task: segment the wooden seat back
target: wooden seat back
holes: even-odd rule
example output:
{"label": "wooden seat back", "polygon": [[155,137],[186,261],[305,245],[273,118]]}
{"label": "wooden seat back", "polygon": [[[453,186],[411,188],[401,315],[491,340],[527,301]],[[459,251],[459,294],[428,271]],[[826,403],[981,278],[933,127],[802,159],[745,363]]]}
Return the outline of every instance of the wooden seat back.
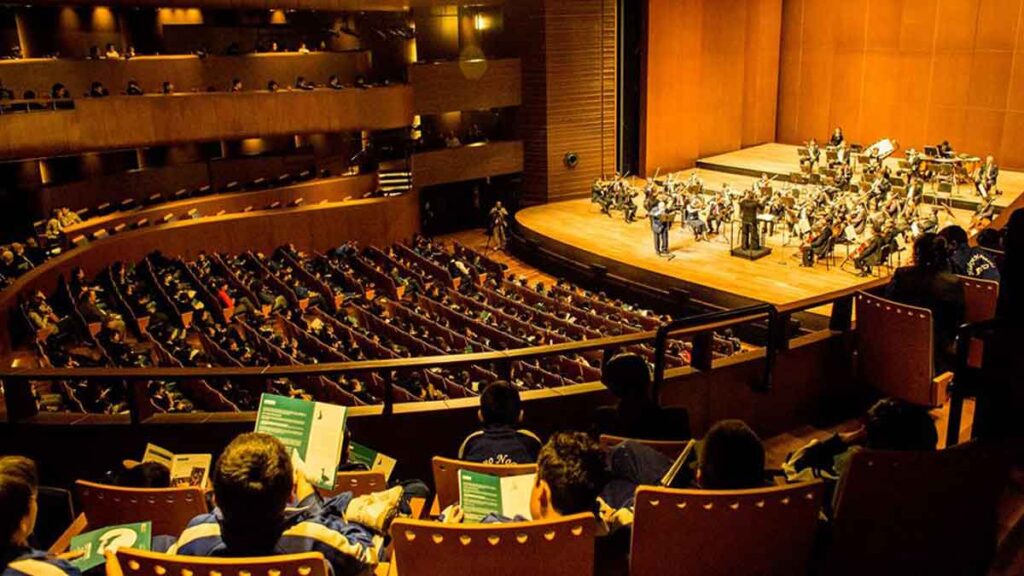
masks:
{"label": "wooden seat back", "polygon": [[921,452],[889,452],[866,450],[854,454],[837,488],[833,541],[825,574],[871,574],[875,576],[906,573],[909,568],[915,573],[933,576],[949,575],[984,574],[996,546],[997,506],[1008,476],[1008,469],[1004,455],[979,446],[968,444],[941,451]]}
{"label": "wooden seat back", "polygon": [[107,576],[328,576],[330,572],[322,554],[315,552],[265,557],[235,558],[178,556],[138,550],[130,549],[119,549],[111,556],[112,560],[107,562]]}
{"label": "wooden seat back", "polygon": [[999,283],[994,281],[968,277],[958,276],[964,291],[965,307],[964,322],[971,323],[987,320],[994,318],[999,294]]}
{"label": "wooden seat back", "polygon": [[662,440],[652,440],[628,438],[606,434],[602,434],[599,438],[600,447],[605,451],[609,451],[623,442],[629,441],[646,446],[664,455],[670,459],[675,460],[680,454],[685,447],[688,441]]}
{"label": "wooden seat back", "polygon": [[934,383],[932,316],[930,310],[902,304],[860,291],[856,296],[857,361],[860,380],[887,396],[901,399],[915,404],[933,406],[940,404],[942,396]]}
{"label": "wooden seat back", "polygon": [[762,576],[807,574],[823,495],[823,486],[820,480],[806,483],[746,490],[717,491],[640,487],[636,492],[629,574],[635,576],[708,575],[753,574]]}
{"label": "wooden seat back", "polygon": [[353,496],[357,496],[388,490],[388,486],[384,474],[380,472],[368,471],[348,471],[346,472],[338,472],[335,487],[331,490],[321,490],[321,493],[325,498],[334,496],[346,492],[352,492]]}
{"label": "wooden seat back", "polygon": [[594,567],[594,536],[596,521],[591,513],[583,513],[545,521],[485,524],[444,524],[436,522],[405,519],[396,519],[391,528],[395,567],[401,576],[433,576],[441,574],[456,574],[498,576],[592,576]]}
{"label": "wooden seat back", "polygon": [[146,521],[152,521],[153,535],[165,535],[176,536],[182,532],[192,518],[208,511],[203,491],[198,488],[189,487],[146,489],[121,487],[78,480],[76,484],[76,492],[81,508],[87,519],[90,530],[113,525]]}
{"label": "wooden seat back", "polygon": [[459,501],[459,493],[458,474],[459,470],[467,470],[502,477],[530,474],[536,473],[537,468],[535,463],[525,464],[499,465],[478,463],[446,458],[435,455],[432,460],[433,476],[437,500],[440,510]]}

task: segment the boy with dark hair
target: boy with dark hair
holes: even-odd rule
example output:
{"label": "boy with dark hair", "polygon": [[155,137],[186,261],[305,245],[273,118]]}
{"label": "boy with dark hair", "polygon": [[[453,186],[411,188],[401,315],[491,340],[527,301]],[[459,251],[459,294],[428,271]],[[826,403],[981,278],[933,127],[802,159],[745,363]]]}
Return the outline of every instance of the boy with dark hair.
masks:
{"label": "boy with dark hair", "polygon": [[689,438],[689,423],[687,411],[680,407],[661,408],[653,397],[651,371],[645,359],[635,353],[620,353],[611,358],[603,367],[601,380],[608,390],[620,400],[617,405],[599,407],[594,416],[596,434],[608,434],[637,439],[675,440]]}
{"label": "boy with dark hair", "polygon": [[383,537],[396,514],[401,494],[401,488],[355,498],[347,491],[323,503],[301,472],[294,470],[287,450],[281,442],[267,434],[245,433],[231,442],[218,460],[212,475],[214,493],[218,508],[211,513],[195,517],[169,552],[173,554],[201,556],[262,556],[311,552],[321,552],[330,565],[335,576],[361,574],[377,564],[383,549]]}
{"label": "boy with dark hair", "polygon": [[535,462],[541,447],[541,440],[529,430],[518,430],[514,427],[521,422],[523,414],[518,390],[508,382],[496,381],[487,386],[481,396],[478,417],[482,425],[482,429],[469,435],[464,441],[459,449],[458,458],[462,460],[492,464],[517,464]]}
{"label": "boy with dark hair", "polygon": [[712,490],[731,490],[761,487],[765,485],[765,452],[762,442],[746,423],[740,420],[722,420],[713,425],[704,438],[698,457],[697,481],[701,488]]}
{"label": "boy with dark hair", "polygon": [[33,461],[23,457],[11,456],[0,458],[0,576],[30,576],[42,574],[53,575],[66,574],[76,576],[81,572],[64,561],[50,556],[47,552],[31,549],[28,540],[35,528],[37,512],[38,474]]}

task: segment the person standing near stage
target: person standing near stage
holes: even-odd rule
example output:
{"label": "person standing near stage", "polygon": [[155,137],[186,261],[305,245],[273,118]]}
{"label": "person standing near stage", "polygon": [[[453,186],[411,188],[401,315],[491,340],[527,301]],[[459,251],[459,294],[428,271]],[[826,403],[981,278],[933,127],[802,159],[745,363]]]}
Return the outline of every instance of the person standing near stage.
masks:
{"label": "person standing near stage", "polygon": [[496,249],[501,250],[505,249],[507,241],[507,224],[508,212],[503,206],[501,202],[497,201],[490,211],[491,235],[491,242]]}
{"label": "person standing near stage", "polygon": [[668,253],[668,225],[663,221],[663,217],[666,213],[666,206],[664,200],[658,200],[657,204],[648,212],[657,255],[661,256]]}
{"label": "person standing near stage", "polygon": [[742,250],[759,250],[761,246],[757,225],[757,216],[760,208],[760,204],[751,190],[747,190],[739,204],[740,216],[742,228]]}

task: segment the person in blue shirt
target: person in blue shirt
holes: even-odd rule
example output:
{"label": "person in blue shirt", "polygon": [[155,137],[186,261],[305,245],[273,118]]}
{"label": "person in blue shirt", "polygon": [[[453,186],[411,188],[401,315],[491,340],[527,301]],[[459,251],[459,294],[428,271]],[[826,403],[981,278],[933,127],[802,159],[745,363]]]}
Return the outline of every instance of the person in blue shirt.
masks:
{"label": "person in blue shirt", "polygon": [[38,485],[38,475],[34,461],[22,457],[11,456],[0,458],[0,576],[80,576],[80,571],[65,561],[52,556],[46,552],[33,549],[29,544],[29,538],[34,531],[38,509],[37,501]]}
{"label": "person in blue shirt", "polygon": [[294,469],[288,452],[281,442],[267,434],[245,433],[232,441],[218,460],[212,478],[217,508],[211,513],[198,516],[192,520],[168,552],[174,554],[198,556],[250,557],[315,552],[323,553],[335,576],[343,576],[367,573],[380,561],[384,550],[384,535],[397,513],[402,492],[400,487],[356,498],[348,491],[323,502],[302,473]]}
{"label": "person in blue shirt", "polygon": [[958,225],[951,225],[941,230],[938,235],[946,240],[948,247],[951,270],[954,274],[998,282],[1000,278],[1000,273],[995,261],[982,249],[970,246],[966,231]]}
{"label": "person in blue shirt", "polygon": [[536,435],[529,431],[516,429],[523,416],[518,390],[508,382],[497,381],[487,385],[480,398],[480,408],[477,415],[482,425],[482,429],[471,434],[466,438],[459,449],[458,458],[462,460],[492,464],[522,464],[535,462],[542,443]]}

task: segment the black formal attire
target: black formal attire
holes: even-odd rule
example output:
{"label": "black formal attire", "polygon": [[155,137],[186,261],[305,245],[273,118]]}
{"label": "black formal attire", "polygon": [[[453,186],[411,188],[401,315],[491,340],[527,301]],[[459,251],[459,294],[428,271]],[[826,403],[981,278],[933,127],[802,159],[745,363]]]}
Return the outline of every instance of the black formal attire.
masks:
{"label": "black formal attire", "polygon": [[742,248],[745,250],[759,250],[761,246],[757,222],[757,217],[760,207],[760,203],[755,199],[751,198],[747,198],[739,202],[740,215],[742,230]]}

